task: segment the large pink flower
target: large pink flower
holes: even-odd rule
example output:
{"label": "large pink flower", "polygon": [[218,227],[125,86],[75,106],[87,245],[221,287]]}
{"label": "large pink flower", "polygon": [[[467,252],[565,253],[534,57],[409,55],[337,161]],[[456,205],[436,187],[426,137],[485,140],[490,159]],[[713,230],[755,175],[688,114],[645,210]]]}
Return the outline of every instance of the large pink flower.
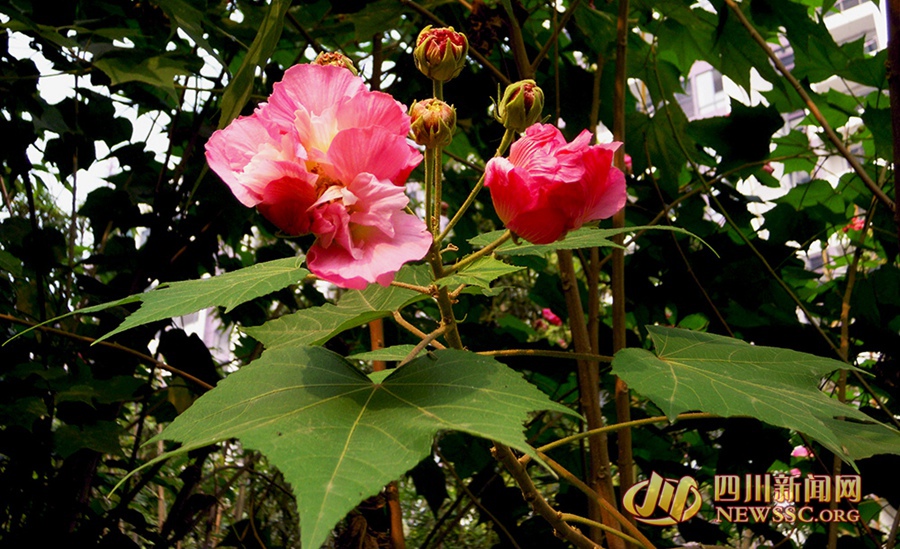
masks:
{"label": "large pink flower", "polygon": [[423,258],[431,245],[431,237],[422,221],[403,210],[408,202],[402,185],[422,157],[406,139],[411,125],[405,108],[389,95],[365,89],[362,80],[345,69],[333,66],[299,65],[286,71],[284,79],[275,85],[272,96],[250,116],[237,119],[224,129],[214,133],[205,147],[208,163],[244,205],[255,208],[286,234],[297,235],[313,232],[318,238],[307,254],[307,265],[316,276],[347,288],[362,288],[373,281],[387,286],[403,263]]}
{"label": "large pink flower", "polygon": [[490,160],[486,167],[485,184],[490,190],[495,209],[507,228],[526,240],[536,244],[547,244],[559,240],[569,231],[579,228],[586,222],[609,217],[624,206],[626,197],[624,173],[612,166],[613,155],[621,143],[590,145],[590,133],[586,129],[570,143],[566,142],[560,131],[552,125],[536,124],[527,128],[525,135],[512,144],[509,158],[496,157]]}

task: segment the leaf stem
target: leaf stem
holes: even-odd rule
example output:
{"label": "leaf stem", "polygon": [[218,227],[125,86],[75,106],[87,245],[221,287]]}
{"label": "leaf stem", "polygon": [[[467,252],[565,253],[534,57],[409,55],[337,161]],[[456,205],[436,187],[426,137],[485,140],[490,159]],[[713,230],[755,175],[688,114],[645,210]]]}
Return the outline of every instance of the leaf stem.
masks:
{"label": "leaf stem", "polygon": [[[399,311],[393,311],[393,317],[398,324],[414,335],[420,338],[425,338],[428,336],[423,332],[403,318]],[[438,341],[435,340],[430,343],[438,349],[445,349],[446,347]]]}
{"label": "leaf stem", "polygon": [[456,272],[477,260],[491,253],[500,246],[512,237],[512,232],[508,230],[500,237],[480,250],[479,250],[470,254],[456,263],[452,265],[445,267],[443,273],[445,275]]}
{"label": "leaf stem", "polygon": [[[583,482],[564,467],[541,452],[538,452],[538,456],[554,471],[566,480],[570,482],[592,500],[600,504],[623,528],[627,530],[637,539],[639,544],[643,546],[647,549],[655,549],[655,547],[649,539],[633,524],[623,515],[617,510],[613,502],[605,498],[600,494],[592,489]],[[620,538],[612,538],[620,541]]]}
{"label": "leaf stem", "polygon": [[426,335],[421,340],[413,349],[398,365],[398,367],[405,365],[415,358],[419,353],[427,347],[427,345],[445,333],[452,326],[448,324],[443,324],[432,332]]}
{"label": "leaf stem", "polygon": [[[461,219],[473,202],[480,191],[483,187],[485,180],[484,172],[464,202],[444,229],[436,239],[438,243],[444,240],[452,229]],[[500,144],[495,152],[494,157],[503,156],[515,137],[515,131],[507,129],[504,134]]]}

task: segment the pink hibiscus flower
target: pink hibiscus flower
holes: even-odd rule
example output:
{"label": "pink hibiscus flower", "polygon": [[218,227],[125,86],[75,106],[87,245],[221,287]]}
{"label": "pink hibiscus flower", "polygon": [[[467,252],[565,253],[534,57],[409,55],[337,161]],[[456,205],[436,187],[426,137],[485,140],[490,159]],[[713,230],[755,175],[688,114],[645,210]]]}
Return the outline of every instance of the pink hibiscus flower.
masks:
{"label": "pink hibiscus flower", "polygon": [[512,144],[509,158],[495,157],[486,166],[485,186],[489,187],[497,214],[509,229],[527,241],[537,244],[548,244],[561,239],[567,232],[578,228],[589,221],[610,217],[625,205],[626,197],[624,173],[612,166],[613,155],[621,143],[590,145],[590,133],[586,129],[570,143],[566,142],[560,131],[552,125],[536,124],[527,128],[524,136]]}
{"label": "pink hibiscus flower", "polygon": [[318,238],[307,254],[307,266],[318,277],[346,288],[360,289],[373,282],[387,286],[404,263],[420,259],[427,253],[432,240],[422,220],[403,211],[408,202],[403,189],[407,176],[423,158],[406,139],[411,125],[405,108],[388,94],[366,90],[361,79],[345,69],[336,66],[298,65],[286,71],[284,79],[275,85],[272,96],[250,116],[237,119],[226,128],[213,133],[205,148],[210,167],[221,177],[242,204],[253,207],[285,233],[295,236],[312,232]]}

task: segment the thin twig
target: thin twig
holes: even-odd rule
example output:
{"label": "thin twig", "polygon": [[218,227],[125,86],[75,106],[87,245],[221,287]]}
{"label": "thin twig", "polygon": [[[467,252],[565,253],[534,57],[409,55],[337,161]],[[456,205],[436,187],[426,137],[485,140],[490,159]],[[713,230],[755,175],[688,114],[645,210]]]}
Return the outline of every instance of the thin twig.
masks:
{"label": "thin twig", "polygon": [[114,349],[130,354],[142,360],[159,368],[180,376],[207,390],[213,389],[212,385],[188,373],[178,369],[141,352],[116,343],[105,341],[97,341],[96,339],[76,334],[48,326],[44,326],[9,315],[0,313],[0,319],[6,320],[28,326],[38,330],[63,336],[73,339]]}
{"label": "thin twig", "polygon": [[585,360],[608,363],[612,362],[613,356],[600,355],[591,353],[586,353],[532,349],[509,349],[507,350],[501,350],[481,351],[476,353],[485,356],[505,357],[516,356],[539,356],[575,360]]}
{"label": "thin twig", "polygon": [[449,330],[451,326],[444,324],[429,334],[428,333],[398,365],[398,367],[403,366],[412,360],[433,341]]}
{"label": "thin twig", "polygon": [[581,516],[569,513],[561,513],[559,517],[568,522],[572,522],[581,523],[604,531],[609,534],[617,536],[631,543],[643,546],[643,545],[639,540],[620,531],[609,527],[604,524],[597,522]]}
{"label": "thin twig", "polygon": [[[655,549],[654,545],[650,541],[642,532],[623,515],[618,511],[613,501],[609,500],[591,488],[564,467],[541,452],[538,452],[538,456],[554,471],[581,491],[588,496],[591,501],[595,501],[617,521],[622,527],[630,532],[638,541],[642,545],[648,549]],[[606,537],[609,543],[613,540],[622,541],[620,537],[614,535]]]}
{"label": "thin twig", "polygon": [[[414,335],[421,339],[427,337],[427,334],[420,330],[405,319],[398,311],[393,311],[393,317],[398,324]],[[437,340],[431,342],[434,347],[438,349],[445,349],[446,347]]]}
{"label": "thin twig", "polygon": [[511,231],[507,230],[498,239],[479,250],[467,256],[454,264],[444,268],[443,274],[446,275],[458,271],[466,266],[483,257],[492,253],[496,249],[512,237]]}
{"label": "thin twig", "polygon": [[554,28],[550,38],[544,45],[531,64],[531,70],[533,74],[536,71],[539,65],[549,52],[552,45],[557,42],[559,34],[564,28],[574,14],[581,0],[573,0],[573,1],[563,16],[562,20]]}

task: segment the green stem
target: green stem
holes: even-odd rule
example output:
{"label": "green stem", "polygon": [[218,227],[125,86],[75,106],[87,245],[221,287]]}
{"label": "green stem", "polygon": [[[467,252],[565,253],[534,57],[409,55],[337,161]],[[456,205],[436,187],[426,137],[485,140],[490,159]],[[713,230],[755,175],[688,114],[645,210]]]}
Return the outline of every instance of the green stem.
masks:
{"label": "green stem", "polygon": [[509,349],[503,350],[481,351],[476,353],[485,356],[498,356],[502,357],[519,356],[537,356],[575,360],[588,360],[607,363],[611,363],[614,357],[587,353],[582,353],[563,351],[558,351],[534,349]]}
{"label": "green stem", "polygon": [[[483,173],[481,177],[462,205],[449,222],[445,228],[436,239],[438,243],[445,239],[454,226],[457,224],[474,201],[479,192],[483,187],[485,180],[485,176]],[[515,137],[515,131],[507,129],[504,134],[500,144],[495,152],[494,157],[498,157],[503,155],[511,144]]]}
{"label": "green stem", "polygon": [[594,527],[621,538],[636,545],[643,546],[641,542],[635,538],[599,522],[577,515],[569,513],[560,513],[560,518],[564,521],[570,523],[579,523]]}
{"label": "green stem", "polygon": [[433,97],[439,100],[443,101],[443,82],[437,79],[433,79]]}
{"label": "green stem", "polygon": [[424,156],[425,188],[425,195],[424,214],[426,226],[430,235],[435,233],[432,221],[434,184],[435,149],[426,147]]}
{"label": "green stem", "polygon": [[[604,433],[656,423],[667,422],[671,420],[666,416],[656,416],[606,426],[572,435],[537,448],[537,451],[543,453],[563,445],[597,434]],[[673,421],[688,419],[706,419],[720,417],[714,414],[697,412],[678,414]]]}
{"label": "green stem", "polygon": [[434,149],[434,165],[433,184],[434,188],[432,200],[433,200],[433,212],[431,213],[434,239],[439,247],[438,233],[440,232],[440,222],[442,210],[442,169],[443,165],[442,158],[442,149],[438,147]]}
{"label": "green stem", "polygon": [[442,275],[450,274],[459,270],[479,259],[491,253],[497,248],[511,238],[512,234],[508,229],[503,235],[493,242],[480,250],[471,254],[454,264],[443,269]]}

